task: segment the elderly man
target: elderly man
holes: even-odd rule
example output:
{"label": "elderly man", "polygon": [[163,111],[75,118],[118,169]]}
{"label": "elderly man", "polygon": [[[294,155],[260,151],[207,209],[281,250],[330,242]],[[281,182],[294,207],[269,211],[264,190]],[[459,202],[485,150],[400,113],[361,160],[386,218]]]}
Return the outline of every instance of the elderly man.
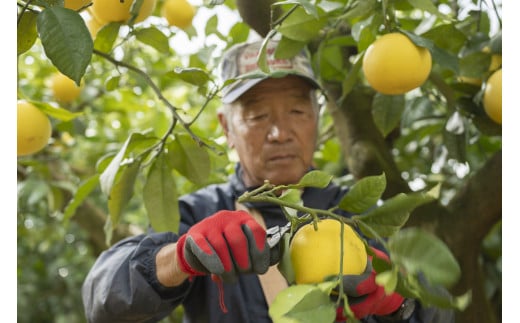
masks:
{"label": "elderly man", "polygon": [[[223,80],[236,80],[224,88],[222,99],[224,105],[217,115],[230,147],[236,150],[239,158],[235,172],[226,183],[208,186],[179,199],[181,220],[179,232],[153,232],[125,239],[102,253],[87,276],[82,291],[88,322],[153,322],[164,318],[180,305],[184,307],[184,322],[225,322],[230,323],[271,322],[268,312],[269,305],[276,293],[288,285],[277,270],[267,242],[265,228],[285,224],[286,219],[278,206],[263,204],[238,205],[236,201],[243,193],[261,185],[267,180],[276,185],[295,183],[311,169],[316,144],[319,109],[316,91],[319,87],[306,54],[302,52],[290,59],[273,58],[278,42],[272,40],[266,48],[267,62],[272,73],[270,77],[258,72],[257,59],[262,42],[237,45],[225,53],[221,66]],[[355,315],[368,322],[407,320],[417,322],[418,306],[395,293],[387,295],[372,281],[370,287],[353,307]],[[347,190],[330,183],[325,189],[306,188],[301,196],[305,205],[314,208],[328,209],[336,205]],[[256,78],[237,78],[248,74],[260,76]]]}

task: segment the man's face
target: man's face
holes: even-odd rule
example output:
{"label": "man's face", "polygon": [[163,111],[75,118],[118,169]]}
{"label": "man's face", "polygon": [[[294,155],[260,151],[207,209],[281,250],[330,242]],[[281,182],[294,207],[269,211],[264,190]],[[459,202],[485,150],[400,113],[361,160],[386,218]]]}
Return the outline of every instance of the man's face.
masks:
{"label": "man's face", "polygon": [[235,148],[240,160],[244,173],[244,181],[247,186],[262,185],[265,179],[276,185],[295,183],[306,173],[311,165],[317,137],[317,130],[318,110],[313,104],[311,97],[314,93],[312,87],[302,78],[295,76],[288,76],[284,78],[268,79],[259,83],[245,93],[230,106],[228,119],[220,114],[219,119],[224,129],[230,147]]}

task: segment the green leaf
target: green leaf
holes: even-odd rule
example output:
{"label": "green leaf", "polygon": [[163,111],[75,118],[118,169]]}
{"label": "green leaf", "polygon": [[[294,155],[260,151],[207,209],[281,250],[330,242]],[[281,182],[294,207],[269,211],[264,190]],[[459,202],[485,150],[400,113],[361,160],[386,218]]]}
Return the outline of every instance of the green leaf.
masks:
{"label": "green leaf", "polygon": [[344,65],[342,49],[340,46],[321,46],[319,54],[320,64],[320,73],[322,78],[328,80],[332,80],[340,82],[344,80],[346,71]]}
{"label": "green leaf", "polygon": [[[457,29],[455,24],[451,23],[447,24],[442,24],[434,27],[420,35],[423,37],[432,40],[438,47],[448,52],[458,53],[467,41],[466,35],[458,29]],[[446,37],[447,34],[450,37]]]}
{"label": "green leaf", "polygon": [[182,175],[192,182],[199,185],[206,183],[209,177],[211,169],[210,164],[209,154],[207,149],[198,145],[196,141],[189,134],[175,134],[175,140],[168,145],[168,156],[174,168]]}
{"label": "green leaf", "polygon": [[99,183],[99,175],[95,174],[79,185],[79,187],[66,207],[64,211],[64,216],[63,220],[68,221],[74,214],[76,210],[84,201],[92,191],[96,188]]}
{"label": "green leaf", "polygon": [[289,322],[309,323],[322,322],[333,322],[336,315],[335,307],[328,294],[323,292],[318,286],[301,284],[290,286],[279,293],[269,308],[269,314],[274,323]]}
{"label": "green leaf", "polygon": [[299,52],[305,48],[306,44],[305,42],[301,42],[284,37],[282,37],[277,46],[274,55],[275,59],[288,59],[293,57],[299,53]]}
{"label": "green leaf", "polygon": [[299,4],[305,11],[308,14],[316,18],[317,19],[319,18],[318,13],[316,5],[307,0],[285,0],[287,1],[276,2],[272,4],[275,5]]}
{"label": "green leaf", "polygon": [[218,17],[217,15],[213,15],[206,21],[205,26],[205,34],[208,35],[218,33]]}
{"label": "green leaf", "polygon": [[287,189],[289,190],[285,190],[281,196],[279,198],[280,200],[291,203],[296,204],[300,202],[301,200],[301,190],[297,189]]}
{"label": "green leaf", "polygon": [[73,113],[63,108],[56,107],[47,103],[42,102],[30,101],[33,104],[40,109],[46,114],[51,117],[58,120],[65,121],[69,121],[79,116],[84,115],[82,114],[84,113],[80,112]]}
{"label": "green leaf", "polygon": [[[452,296],[443,286],[433,286],[425,280],[423,276],[408,275],[402,280],[402,284],[398,287],[398,291],[404,296],[411,298],[420,299],[422,305],[426,307],[434,306],[440,308],[454,308],[460,311],[464,311],[471,301],[472,292],[470,291],[456,297]],[[439,321],[444,321],[440,316]]]}
{"label": "green leaf", "polygon": [[280,242],[279,243],[281,255],[281,259],[277,265],[277,267],[280,272],[284,277],[287,280],[288,284],[293,284],[295,281],[295,276],[290,255],[290,248],[291,234],[284,234]]}
{"label": "green leaf", "polygon": [[311,187],[324,188],[328,186],[333,177],[334,176],[330,175],[323,171],[319,170],[313,170],[309,172],[308,172],[302,177],[297,185],[297,187]]}
{"label": "green leaf", "polygon": [[291,309],[283,316],[295,319],[299,322],[305,323],[326,322],[333,322],[336,316],[336,309],[328,294],[324,293],[320,288],[312,291],[306,295]]}
{"label": "green leaf", "polygon": [[94,44],[95,49],[102,52],[107,53],[111,51],[116,40],[119,34],[119,31],[122,24],[118,22],[110,22],[102,27],[98,32],[95,39]]}
{"label": "green leaf", "polygon": [[184,81],[193,85],[198,86],[203,86],[207,84],[211,79],[209,75],[203,70],[199,68],[188,68],[176,67],[172,73],[168,73],[168,76],[175,78],[179,78]]}
{"label": "green leaf", "polygon": [[374,13],[377,9],[377,4],[378,6],[377,0],[363,0],[357,1],[352,2],[352,7],[342,16],[349,20],[358,20],[363,19],[367,16]]}
{"label": "green leaf", "polygon": [[17,56],[27,51],[32,47],[38,37],[36,23],[38,14],[28,10],[26,10],[21,17],[17,25]]}
{"label": "green leaf", "polygon": [[152,165],[143,189],[143,197],[145,206],[152,228],[158,232],[163,232],[167,231],[178,232],[180,220],[180,215],[178,205],[178,195],[176,185],[164,154],[160,154],[154,161]]}
{"label": "green leaf", "polygon": [[352,218],[357,221],[364,234],[371,238],[377,238],[372,231],[373,230],[380,236],[387,237],[399,231],[402,226],[406,223],[412,210],[421,205],[433,201],[435,198],[429,193],[421,193],[399,194],[387,200],[379,207],[369,211],[366,215],[353,216]]}
{"label": "green leaf", "polygon": [[432,57],[432,61],[437,65],[451,70],[458,75],[459,71],[459,66],[458,57],[442,49],[435,45],[433,41],[415,34],[406,30],[400,29],[399,31],[407,35],[411,39],[413,43],[419,46],[429,49]]}
{"label": "green leaf", "polygon": [[325,25],[327,21],[326,17],[317,18],[305,12],[305,11],[302,7],[298,7],[295,11],[290,14],[283,22],[277,30],[284,36],[291,39],[302,42],[308,42],[319,35],[319,33]]}
{"label": "green leaf", "polygon": [[372,115],[375,123],[381,133],[385,137],[394,129],[398,126],[401,119],[402,114],[405,109],[405,102],[404,95],[386,95],[377,93],[374,98],[372,106]]}
{"label": "green leaf", "polygon": [[135,160],[124,167],[116,183],[112,187],[109,194],[108,201],[108,209],[109,211],[111,224],[113,229],[117,227],[122,211],[127,205],[133,195],[134,189],[134,184],[140,168],[140,161]]}
{"label": "green leaf", "polygon": [[435,285],[440,284],[446,287],[450,287],[460,279],[461,271],[457,261],[447,246],[438,238],[434,235],[422,229],[416,228],[406,228],[388,239],[388,246],[392,259],[393,263],[401,265],[405,270],[407,274],[423,274],[428,281]]}
{"label": "green leaf", "polygon": [[361,179],[354,184],[341,200],[338,205],[338,207],[346,211],[359,214],[365,212],[370,208],[374,206],[381,197],[386,187],[386,179],[385,174],[374,176],[368,176]]}
{"label": "green leaf", "polygon": [[123,161],[132,163],[133,159],[129,159],[125,160],[129,153],[134,151],[140,154],[142,153],[141,149],[148,150],[156,143],[157,139],[155,138],[150,138],[138,133],[132,133],[127,139],[119,151],[102,172],[100,176],[100,184],[102,192],[106,195],[109,196],[117,174],[122,166]]}
{"label": "green leaf", "polygon": [[391,293],[394,292],[398,282],[398,272],[394,270],[388,270],[377,274],[375,280],[377,284],[384,287],[386,295]]}
{"label": "green leaf", "polygon": [[170,49],[168,37],[161,32],[160,30],[153,26],[146,28],[142,28],[135,31],[135,35],[137,40],[154,48],[161,53],[167,54],[170,53]]}
{"label": "green leaf", "polygon": [[44,50],[47,56],[60,72],[76,82],[78,86],[90,62],[93,50],[93,42],[89,31],[82,17],[76,11],[61,7],[53,7],[44,9],[38,16],[37,21],[37,27]]}
{"label": "green leaf", "polygon": [[247,41],[248,37],[249,37],[250,29],[245,23],[241,22],[237,22],[237,23],[233,25],[228,33],[228,35],[232,40],[231,44],[232,43],[241,43]]}
{"label": "green leaf", "polygon": [[108,78],[105,84],[105,88],[108,90],[106,91],[111,91],[115,90],[119,88],[120,76],[118,76],[120,75]]}
{"label": "green leaf", "polygon": [[491,56],[486,53],[477,51],[464,56],[460,58],[460,65],[459,63],[460,71],[460,75],[468,77],[480,78],[485,75],[489,68],[491,61]]}

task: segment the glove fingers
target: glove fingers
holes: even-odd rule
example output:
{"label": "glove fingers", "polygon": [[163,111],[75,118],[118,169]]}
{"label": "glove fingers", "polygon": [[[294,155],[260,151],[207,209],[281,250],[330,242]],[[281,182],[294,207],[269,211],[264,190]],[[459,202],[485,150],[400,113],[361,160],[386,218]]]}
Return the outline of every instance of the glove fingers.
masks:
{"label": "glove fingers", "polygon": [[383,315],[388,315],[394,312],[400,307],[404,300],[404,298],[400,295],[396,293],[392,293],[392,294],[385,297],[381,300],[375,309],[373,314],[378,315],[385,316]]}
{"label": "glove fingers", "polygon": [[350,307],[353,312],[358,319],[362,318],[370,314],[373,314],[378,304],[385,296],[384,289],[382,288],[377,288],[376,291],[369,294],[362,298],[363,299],[359,303],[351,304]]}
{"label": "glove fingers", "polygon": [[373,268],[370,260],[369,260],[366,267],[364,272],[359,275],[344,275],[342,281],[344,290],[347,295],[356,297],[371,293],[376,290],[378,286],[375,281],[376,274]]}
{"label": "glove fingers", "polygon": [[[228,258],[230,254],[234,263],[237,267],[238,271],[245,271],[250,269],[251,265],[249,260],[248,247],[248,241],[246,235],[245,235],[241,226],[235,226],[228,226],[223,233],[225,241],[227,242],[227,246],[226,250],[227,255],[222,255]],[[226,268],[225,267],[226,271],[230,271],[230,268]]]}
{"label": "glove fingers", "polygon": [[254,232],[255,227],[252,228],[248,225],[244,225],[243,230],[248,242],[248,255],[250,259],[251,269],[254,273],[262,274],[266,272],[269,268],[270,260],[269,247],[267,243],[265,230],[263,228],[259,227],[261,230],[256,229]]}
{"label": "glove fingers", "polygon": [[[213,273],[219,275],[226,271],[225,261],[228,260],[228,268],[229,266],[229,253],[225,257],[225,252],[218,254],[216,249],[212,246],[219,244],[213,236],[212,242],[205,239],[207,237],[196,235],[191,235],[186,238],[185,247],[187,250],[184,255],[188,263],[195,269],[207,273]],[[225,243],[224,238],[220,239]]]}

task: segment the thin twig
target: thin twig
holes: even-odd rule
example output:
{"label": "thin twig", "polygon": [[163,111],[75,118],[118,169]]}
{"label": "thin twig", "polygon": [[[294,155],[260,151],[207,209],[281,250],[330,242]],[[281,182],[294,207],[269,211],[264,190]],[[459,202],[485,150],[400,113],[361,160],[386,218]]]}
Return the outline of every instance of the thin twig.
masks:
{"label": "thin twig", "polygon": [[115,65],[118,66],[124,67],[142,76],[156,94],[159,99],[169,108],[173,116],[174,120],[162,140],[165,141],[168,136],[172,133],[175,126],[176,122],[179,122],[183,127],[197,143],[200,146],[204,146],[208,148],[214,152],[218,154],[218,152],[215,147],[209,145],[202,140],[195,134],[193,132],[190,127],[190,124],[184,121],[177,112],[178,108],[172,105],[163,95],[160,89],[150,77],[147,73],[134,66],[124,62],[120,61],[105,53],[95,49],[94,48],[93,53],[109,61]]}

